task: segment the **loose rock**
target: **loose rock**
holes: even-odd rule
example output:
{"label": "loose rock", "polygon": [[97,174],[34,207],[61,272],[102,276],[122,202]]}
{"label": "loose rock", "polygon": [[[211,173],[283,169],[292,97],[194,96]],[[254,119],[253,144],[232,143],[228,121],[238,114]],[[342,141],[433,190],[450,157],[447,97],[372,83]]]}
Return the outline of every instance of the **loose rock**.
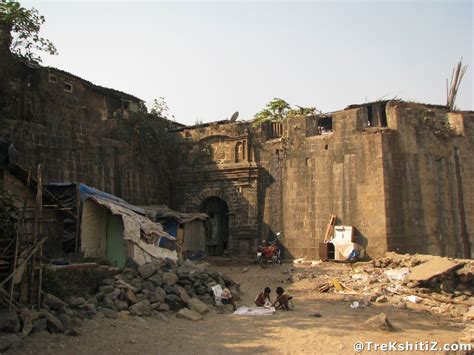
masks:
{"label": "loose rock", "polygon": [[0,332],[2,332],[11,333],[20,331],[21,325],[20,327],[20,322],[16,312],[9,312],[6,310],[0,310]]}
{"label": "loose rock", "polygon": [[6,350],[14,348],[17,348],[23,345],[23,340],[16,335],[12,334],[7,334],[9,335],[4,335],[0,336],[0,352],[6,351]]}
{"label": "loose rock", "polygon": [[188,302],[188,306],[190,309],[195,311],[200,314],[204,314],[208,312],[210,310],[208,306],[200,300],[197,298],[191,298]]}
{"label": "loose rock", "polygon": [[193,321],[198,321],[204,318],[198,313],[194,311],[187,308],[183,308],[177,312],[176,317],[179,318],[187,319]]}
{"label": "loose rock", "polygon": [[177,283],[179,279],[177,275],[174,273],[166,272],[168,273],[164,273],[162,279],[163,277],[163,283],[166,285],[173,285]]}
{"label": "loose rock", "polygon": [[140,276],[144,279],[146,279],[152,276],[156,271],[156,265],[153,263],[146,263],[148,264],[140,265],[137,269],[137,270]]}
{"label": "loose rock", "polygon": [[135,304],[129,308],[130,314],[136,316],[146,316],[150,315],[152,310],[150,302],[148,300],[144,300]]}
{"label": "loose rock", "polygon": [[372,328],[377,329],[388,331],[392,331],[394,328],[390,322],[389,321],[385,313],[381,313],[377,315],[368,319],[365,323],[368,326]]}

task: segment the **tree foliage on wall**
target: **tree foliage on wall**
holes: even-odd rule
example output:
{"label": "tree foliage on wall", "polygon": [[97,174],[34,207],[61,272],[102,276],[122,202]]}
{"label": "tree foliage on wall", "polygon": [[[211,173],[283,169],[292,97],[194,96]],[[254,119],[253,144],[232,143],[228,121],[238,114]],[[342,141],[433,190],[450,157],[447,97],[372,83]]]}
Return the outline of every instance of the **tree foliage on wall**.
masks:
{"label": "tree foliage on wall", "polygon": [[154,115],[155,117],[159,117],[174,121],[175,120],[175,116],[171,113],[166,101],[163,97],[159,97],[159,98],[153,100],[153,102],[150,108],[150,114]]}
{"label": "tree foliage on wall", "polygon": [[2,35],[6,37],[2,39],[11,52],[17,56],[28,61],[35,62],[42,62],[41,58],[38,52],[45,52],[51,55],[57,55],[57,50],[51,41],[39,35],[40,29],[45,22],[45,18],[35,8],[27,9],[21,6],[19,2],[12,2],[0,2],[0,23]]}
{"label": "tree foliage on wall", "polygon": [[293,109],[288,102],[280,98],[275,98],[268,102],[265,108],[256,114],[255,113],[253,124],[257,126],[267,121],[276,122],[280,122],[290,116],[303,115],[303,116],[314,115],[320,112],[314,107],[303,107],[296,105]]}
{"label": "tree foliage on wall", "polygon": [[[167,117],[163,117],[163,112],[152,107],[149,113],[144,109],[138,114],[133,115],[129,118],[119,120],[116,127],[110,133],[111,138],[126,142],[133,148],[135,161],[144,165],[151,163],[164,167],[168,166],[167,158],[175,156],[174,148],[176,147],[174,135],[167,133],[171,123]],[[166,102],[162,98],[162,102],[166,105]]]}

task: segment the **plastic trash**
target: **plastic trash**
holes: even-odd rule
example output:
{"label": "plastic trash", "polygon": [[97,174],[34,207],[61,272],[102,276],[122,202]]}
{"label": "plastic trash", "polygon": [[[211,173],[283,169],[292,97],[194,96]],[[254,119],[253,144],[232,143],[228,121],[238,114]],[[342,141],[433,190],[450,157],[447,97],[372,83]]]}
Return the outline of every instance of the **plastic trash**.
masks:
{"label": "plastic trash", "polygon": [[354,301],[350,304],[350,308],[351,308],[355,309],[360,307],[360,303],[358,301]]}
{"label": "plastic trash", "polygon": [[415,295],[409,295],[411,296],[407,296],[403,299],[405,300],[413,303],[419,303],[423,300],[421,298]]}
{"label": "plastic trash", "polygon": [[410,272],[411,271],[407,268],[401,268],[399,269],[390,269],[385,271],[384,274],[386,276],[393,280],[399,281],[397,280],[403,280]]}
{"label": "plastic trash", "polygon": [[221,305],[221,297],[223,290],[221,286],[221,285],[217,284],[219,285],[212,286],[212,290],[214,294],[215,302],[216,300],[216,305]]}

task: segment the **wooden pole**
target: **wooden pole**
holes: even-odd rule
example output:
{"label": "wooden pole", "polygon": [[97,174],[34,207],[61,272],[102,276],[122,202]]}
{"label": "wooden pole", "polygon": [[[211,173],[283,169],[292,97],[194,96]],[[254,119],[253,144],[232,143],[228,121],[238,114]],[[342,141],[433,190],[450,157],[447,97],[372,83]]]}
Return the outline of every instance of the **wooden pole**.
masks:
{"label": "wooden pole", "polygon": [[331,232],[335,224],[336,220],[336,215],[332,214],[331,214],[329,223],[328,224],[324,238],[323,242],[327,242],[328,241],[331,234]]}
{"label": "wooden pole", "polygon": [[[37,173],[37,191],[35,203],[35,211],[33,231],[33,238],[32,243],[34,247],[37,242],[38,237],[39,225],[39,209],[38,211],[39,203],[39,199],[42,195],[41,192],[42,188],[41,181],[41,164],[38,164]],[[34,293],[34,286],[36,263],[36,254],[31,260],[31,267],[30,286],[29,284],[30,292],[30,298],[29,298],[31,306],[33,306],[34,298],[35,300]]]}
{"label": "wooden pole", "polygon": [[[43,255],[43,242],[39,247],[39,272],[37,302],[37,306],[39,310],[41,303],[42,280],[43,276],[42,269],[43,265],[42,261]],[[42,170],[39,170],[38,183],[38,201],[37,201],[39,209],[38,214],[39,212],[39,218],[41,222],[43,217],[43,197],[42,190],[43,192],[42,185]],[[39,226],[39,235],[42,237],[43,228],[42,221]]]}
{"label": "wooden pole", "polygon": [[13,275],[10,288],[9,303],[9,311],[11,311],[12,305],[13,295],[15,280],[14,276],[16,272],[16,267],[18,255],[18,251],[20,242],[20,230],[22,227],[24,215],[28,199],[29,190],[31,178],[31,167],[28,172],[27,184],[26,189],[24,201],[22,210],[21,210],[17,225],[17,231],[16,236],[15,247],[13,267]]}
{"label": "wooden pole", "polygon": [[80,228],[80,224],[81,218],[80,220],[81,213],[81,209],[80,188],[80,183],[76,183],[76,214],[75,212],[76,218],[76,226],[75,247],[75,254],[77,255],[79,251],[79,242]]}

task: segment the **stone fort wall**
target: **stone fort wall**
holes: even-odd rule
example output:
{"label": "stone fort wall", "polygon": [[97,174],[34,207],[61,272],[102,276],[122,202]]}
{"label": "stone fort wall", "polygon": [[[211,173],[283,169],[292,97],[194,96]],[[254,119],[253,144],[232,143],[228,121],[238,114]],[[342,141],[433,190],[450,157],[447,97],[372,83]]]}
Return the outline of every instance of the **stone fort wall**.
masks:
{"label": "stone fort wall", "polygon": [[163,158],[175,161],[173,165],[137,162],[129,142],[110,138],[110,131],[135,115],[140,115],[141,100],[125,93],[97,86],[71,74],[53,68],[29,67],[3,55],[0,62],[0,137],[13,143],[18,151],[18,162],[26,168],[42,162],[45,182],[72,181],[85,183],[138,204],[167,204],[182,211],[197,212],[206,198],[216,196],[227,203],[229,224],[229,251],[233,254],[251,255],[259,242],[280,232],[286,256],[316,258],[331,213],[338,215],[338,223],[356,227],[356,241],[366,246],[370,257],[381,255],[388,250],[466,257],[473,257],[474,215],[474,134],[474,112],[449,112],[445,107],[392,101],[353,106],[324,118],[332,122],[332,132],[320,128],[322,117],[291,117],[281,124],[267,123],[255,128],[251,122],[220,122],[176,129],[169,133],[176,138],[177,156]]}
{"label": "stone fort wall", "polygon": [[[183,158],[178,165],[184,167],[173,181],[173,202],[175,207],[197,212],[202,196],[217,194],[235,206],[232,210],[232,252],[244,254],[252,253],[260,240],[271,238],[276,232],[282,232],[281,240],[287,257],[300,257],[317,258],[319,244],[323,238],[330,214],[337,214],[339,224],[355,226],[356,241],[364,245],[370,257],[379,256],[389,251],[472,257],[473,200],[473,169],[472,113],[451,113],[443,107],[391,101],[355,106],[332,114],[332,132],[322,132],[316,128],[321,117],[291,117],[284,122],[277,137],[267,123],[257,128],[248,123],[224,123],[182,128],[178,134],[184,139]],[[187,160],[202,149],[212,152],[206,159],[194,159],[192,164]],[[245,145],[246,159],[238,159],[241,144]]]}
{"label": "stone fort wall", "polygon": [[161,167],[142,164],[136,161],[133,149],[127,142],[109,138],[109,132],[129,117],[140,114],[139,107],[141,100],[130,95],[111,89],[101,88],[71,74],[51,68],[31,67],[17,61],[9,55],[2,54],[0,63],[0,137],[13,143],[18,152],[18,163],[26,168],[43,163],[44,182],[81,182],[121,197],[132,203],[141,204],[169,203],[169,179]]}

